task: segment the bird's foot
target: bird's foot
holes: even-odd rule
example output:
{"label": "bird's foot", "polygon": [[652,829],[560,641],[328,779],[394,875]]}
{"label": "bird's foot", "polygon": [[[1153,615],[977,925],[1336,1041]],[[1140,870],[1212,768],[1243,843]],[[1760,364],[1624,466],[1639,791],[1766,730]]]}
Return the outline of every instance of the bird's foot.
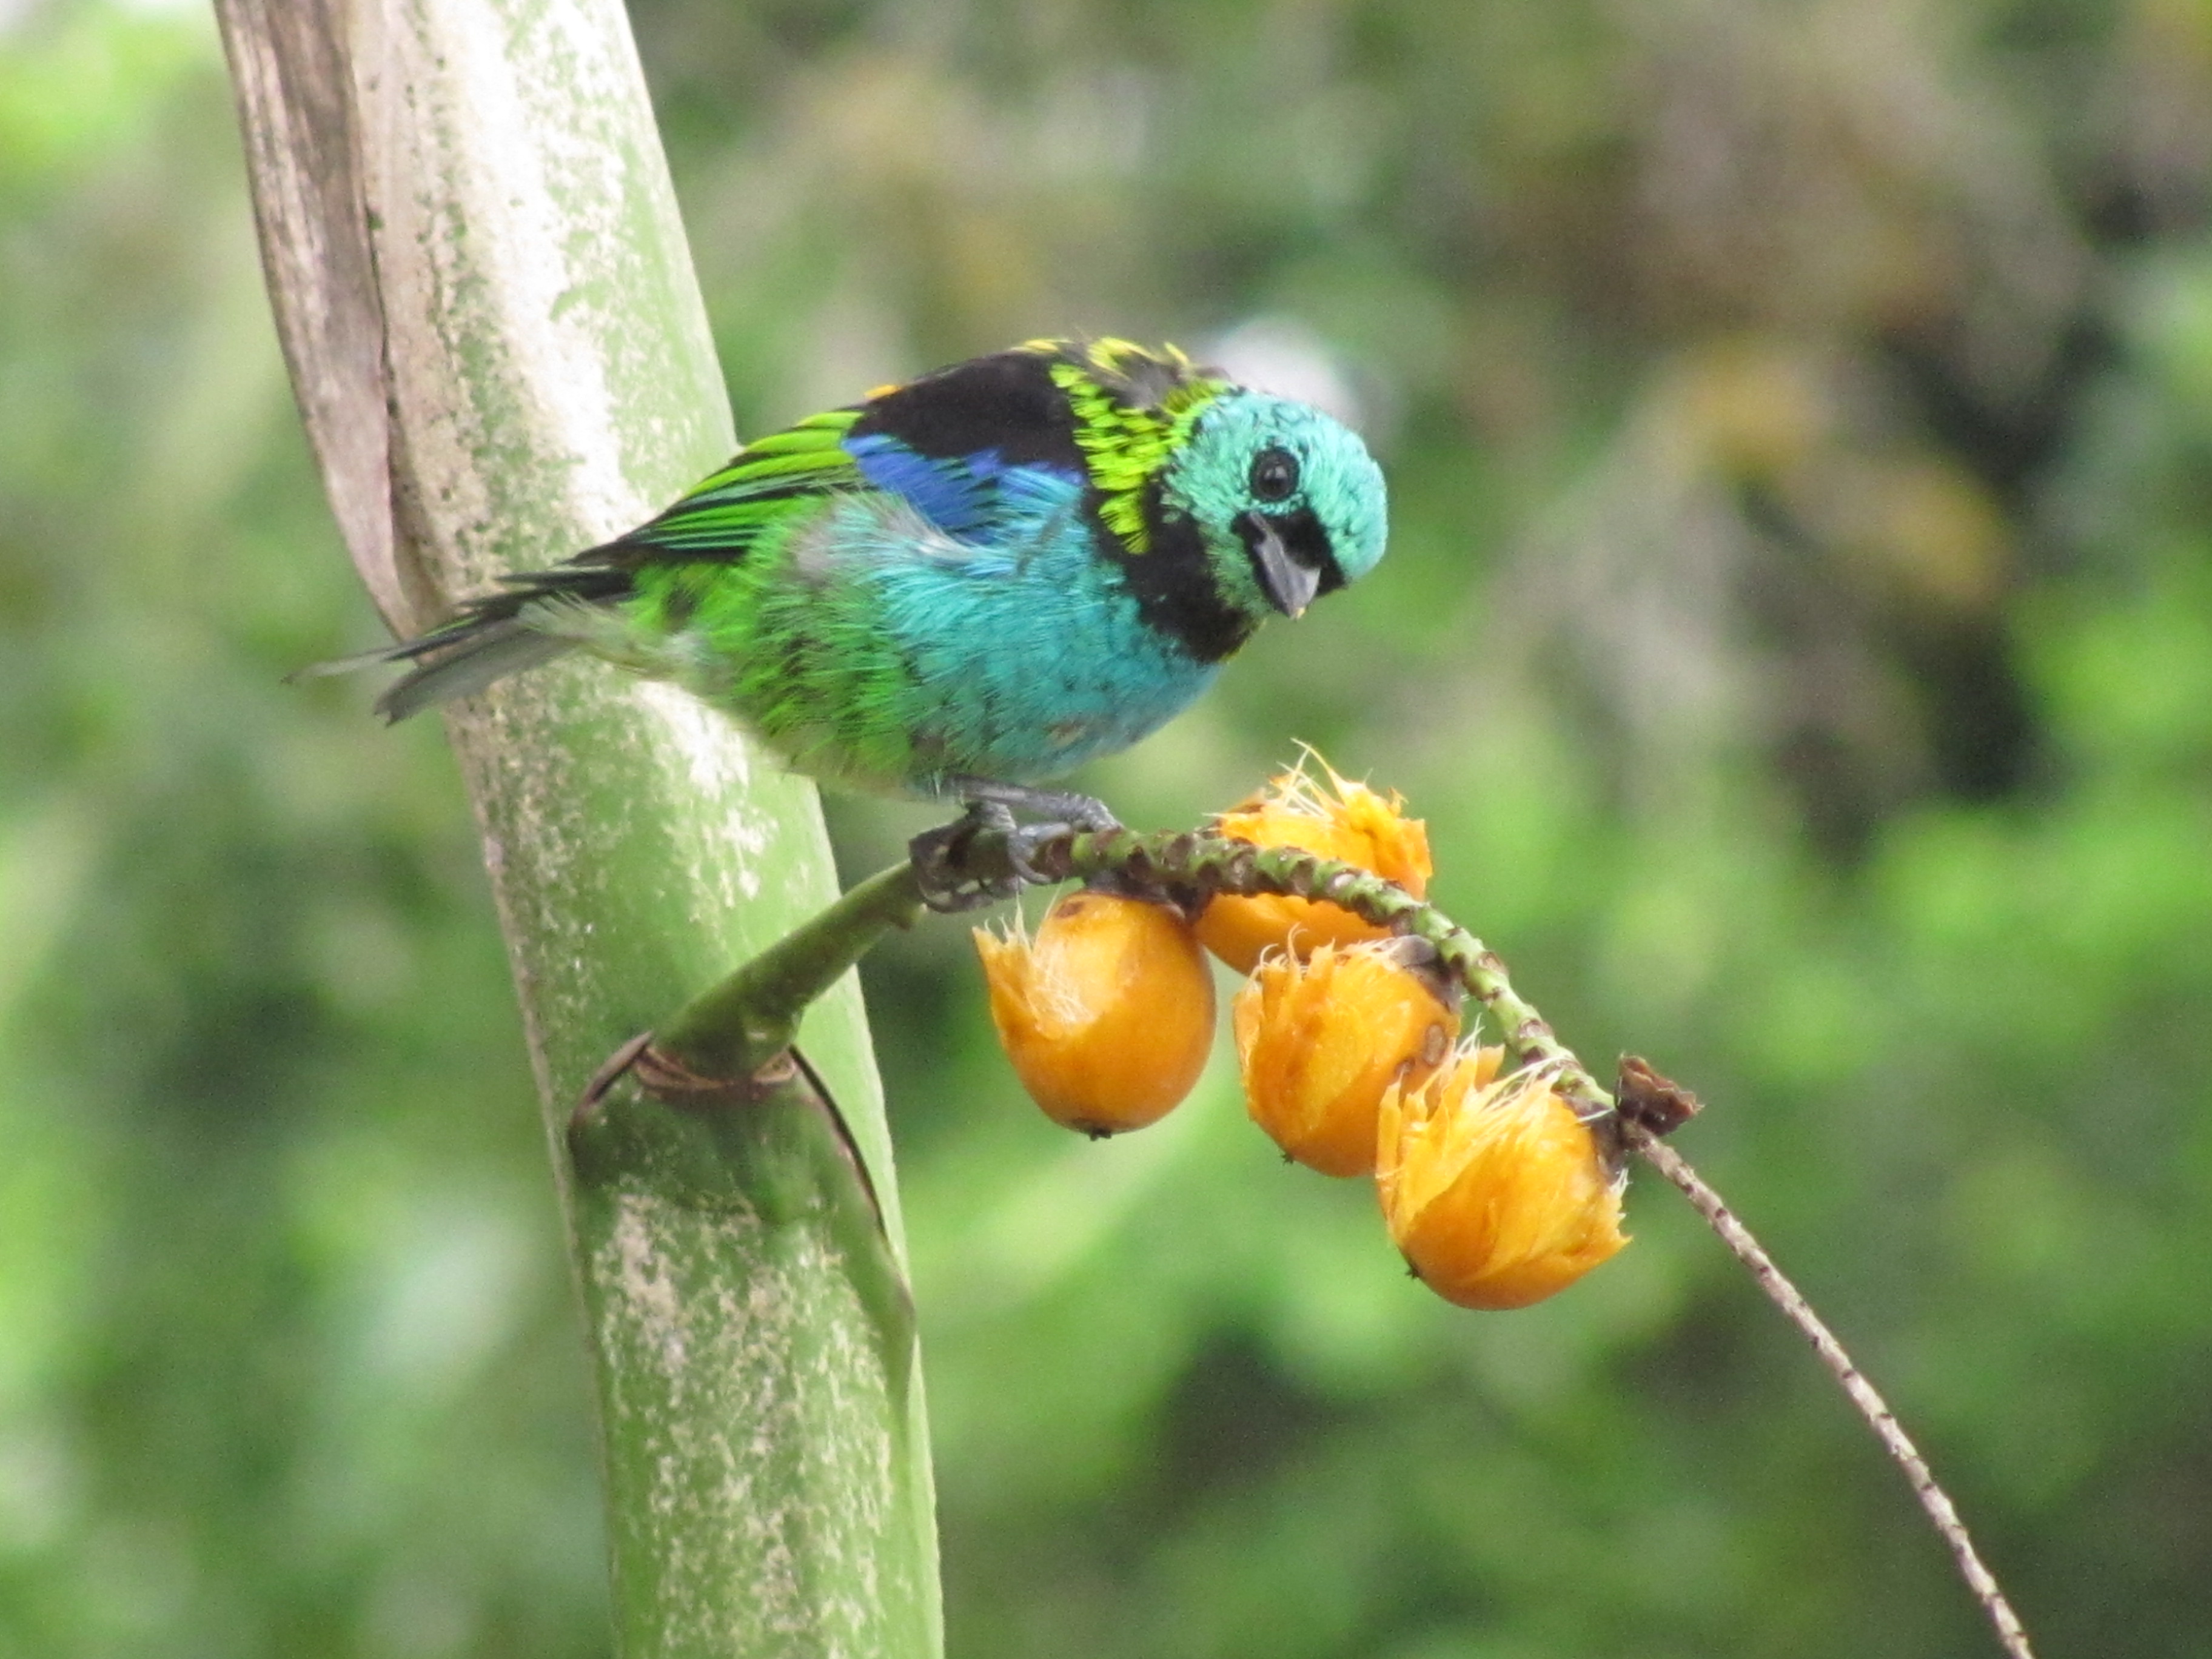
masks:
{"label": "bird's foot", "polygon": [[988,803],[1012,814],[1016,823],[1007,836],[1008,859],[1017,874],[1031,884],[1045,884],[1052,878],[1036,871],[1031,861],[1037,850],[1051,841],[1074,833],[1101,833],[1122,828],[1116,816],[1097,798],[1069,792],[1048,791],[968,776],[957,776],[951,781],[955,793],[970,804]]}
{"label": "bird's foot", "polygon": [[1035,856],[1048,843],[1073,833],[1108,831],[1121,826],[1103,801],[1081,794],[1046,791],[964,776],[948,780],[948,792],[963,798],[967,808],[959,820],[915,837],[908,848],[926,902],[933,909],[949,914],[979,908],[1015,896],[1024,884],[1048,884],[1054,878],[1036,867]]}
{"label": "bird's foot", "polygon": [[998,802],[971,799],[961,818],[913,837],[908,848],[924,902],[931,910],[949,915],[981,908],[1013,897],[1020,891],[1024,879],[1018,868],[978,872],[974,855],[979,836],[990,837],[1009,849],[1018,826],[1012,810]]}

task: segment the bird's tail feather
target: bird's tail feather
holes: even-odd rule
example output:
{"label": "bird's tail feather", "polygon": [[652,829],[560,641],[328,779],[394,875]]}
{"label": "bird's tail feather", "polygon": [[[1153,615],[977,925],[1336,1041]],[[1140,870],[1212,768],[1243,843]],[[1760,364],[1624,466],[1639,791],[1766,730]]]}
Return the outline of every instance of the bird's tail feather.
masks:
{"label": "bird's tail feather", "polygon": [[505,575],[499,580],[517,591],[483,596],[467,602],[458,618],[417,638],[296,670],[293,679],[344,672],[388,663],[410,663],[410,671],[380,694],[374,707],[389,722],[397,722],[432,706],[477,693],[501,678],[539,665],[576,647],[578,639],[536,626],[526,615],[543,600],[587,607],[619,599],[629,591],[627,574],[599,565],[571,564],[557,570]]}
{"label": "bird's tail feather", "polygon": [[575,641],[544,633],[514,617],[483,623],[428,659],[420,661],[379,696],[374,707],[388,722],[396,723],[425,708],[479,692],[498,679],[548,661],[574,647]]}

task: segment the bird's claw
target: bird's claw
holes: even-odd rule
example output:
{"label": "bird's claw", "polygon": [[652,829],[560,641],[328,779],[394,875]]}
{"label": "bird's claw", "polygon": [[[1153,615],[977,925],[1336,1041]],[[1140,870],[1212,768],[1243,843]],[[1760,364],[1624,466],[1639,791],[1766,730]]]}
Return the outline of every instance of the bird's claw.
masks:
{"label": "bird's claw", "polygon": [[1035,885],[1048,884],[1052,878],[1036,869],[1033,860],[1045,843],[1068,833],[1071,826],[1059,822],[1013,827],[1007,833],[1006,845],[1007,860],[1017,876],[1025,884]]}
{"label": "bird's claw", "polygon": [[[926,904],[933,910],[950,914],[981,908],[1017,896],[1024,885],[1047,885],[1057,878],[1037,867],[1036,857],[1048,843],[1076,833],[1103,833],[1121,827],[1111,811],[1094,798],[963,778],[952,781],[967,805],[961,818],[913,838],[908,849]],[[973,867],[973,855],[980,836],[993,837],[1006,869],[980,873]],[[1023,823],[1017,812],[1036,815],[1040,821]]]}
{"label": "bird's claw", "polygon": [[968,854],[978,833],[993,832],[1004,838],[1010,848],[1018,830],[1012,811],[1001,803],[970,799],[961,818],[913,837],[908,849],[925,905],[939,914],[957,914],[988,906],[1018,896],[1027,876],[1018,861],[1009,875],[979,875],[969,867]]}

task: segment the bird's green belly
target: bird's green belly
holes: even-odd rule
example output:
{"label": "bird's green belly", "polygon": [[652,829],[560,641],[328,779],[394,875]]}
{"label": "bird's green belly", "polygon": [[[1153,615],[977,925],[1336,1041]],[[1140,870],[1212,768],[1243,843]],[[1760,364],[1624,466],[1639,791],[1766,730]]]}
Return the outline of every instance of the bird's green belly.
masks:
{"label": "bird's green belly", "polygon": [[688,686],[752,730],[797,770],[853,787],[908,793],[938,793],[952,774],[1016,783],[1042,782],[1139,740],[1188,705],[1214,678],[1215,665],[1199,663],[1146,627],[1127,594],[1106,588],[1093,568],[1008,574],[910,563],[805,589],[769,584],[742,611],[680,641]]}
{"label": "bird's green belly", "polygon": [[726,707],[802,772],[864,787],[934,794],[952,774],[1028,784],[1059,777],[1085,761],[1132,745],[1177,713],[1202,690],[1209,671],[1179,673],[1170,665],[1094,660],[1090,651],[1060,653],[1052,660],[1012,663],[988,653],[884,651],[872,664],[857,665],[803,649],[785,655],[786,672],[771,685],[744,675]]}

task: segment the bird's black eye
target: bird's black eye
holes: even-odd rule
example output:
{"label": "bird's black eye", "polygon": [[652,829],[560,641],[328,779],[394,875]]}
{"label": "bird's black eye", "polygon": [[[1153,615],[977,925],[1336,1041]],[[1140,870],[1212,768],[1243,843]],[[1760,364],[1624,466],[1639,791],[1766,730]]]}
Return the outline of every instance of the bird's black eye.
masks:
{"label": "bird's black eye", "polygon": [[1259,501],[1274,502],[1286,499],[1297,489],[1300,476],[1297,459],[1284,448],[1272,447],[1260,452],[1252,463],[1249,477],[1251,491]]}

